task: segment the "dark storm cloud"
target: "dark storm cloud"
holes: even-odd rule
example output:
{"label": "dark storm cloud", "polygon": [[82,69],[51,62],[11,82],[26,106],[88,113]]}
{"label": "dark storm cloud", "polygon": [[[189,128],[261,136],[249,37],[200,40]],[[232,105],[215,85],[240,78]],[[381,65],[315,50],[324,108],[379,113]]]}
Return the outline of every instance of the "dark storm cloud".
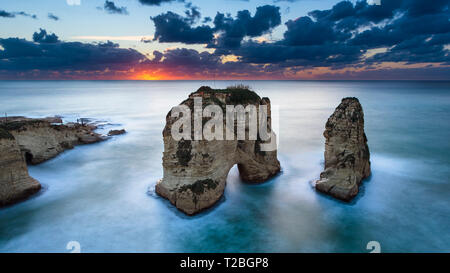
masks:
{"label": "dark storm cloud", "polygon": [[423,1],[413,0],[407,0],[402,2],[400,11],[398,18],[392,20],[385,25],[373,27],[369,29],[359,33],[347,43],[354,45],[358,45],[363,49],[367,49],[379,47],[386,47],[390,49],[386,52],[377,54],[367,60],[367,62],[381,62],[385,61],[415,63],[426,62],[438,62],[449,63],[449,56],[448,58],[449,51],[445,47],[448,43],[448,35],[450,32],[450,14],[448,10],[449,1],[430,1],[429,6],[423,9],[419,10],[423,5]]}
{"label": "dark storm cloud", "polygon": [[[364,1],[359,1],[354,4],[349,1],[341,1],[329,10],[317,10],[309,13],[311,17],[302,17],[287,22],[283,39],[275,42],[258,43],[254,41],[246,41],[228,51],[216,50],[218,54],[233,54],[239,56],[241,62],[256,63],[282,63],[287,66],[321,66],[340,67],[363,62],[368,63],[376,63],[385,61],[415,63],[428,62],[449,63],[449,50],[445,47],[449,42],[450,25],[449,0],[430,1],[429,6],[423,9],[423,0],[391,0],[382,2],[381,6],[368,4]],[[369,50],[382,47],[386,48],[386,52],[376,54],[367,58],[363,57]]]}
{"label": "dark storm cloud", "polygon": [[59,19],[59,17],[51,13],[48,13],[48,18],[52,20],[58,21]]}
{"label": "dark storm cloud", "polygon": [[[218,38],[211,47],[232,48],[238,48],[245,36],[256,37],[268,32],[273,28],[281,24],[281,16],[278,7],[268,5],[257,8],[254,17],[247,9],[238,12],[235,18],[218,12],[214,19],[214,29],[208,25],[194,26],[195,22],[200,19],[201,15],[198,9],[188,4],[188,9],[185,13],[184,17],[172,12],[167,12],[151,18],[155,25],[156,30],[154,39],[160,42],[179,42],[189,44],[198,44],[213,43],[213,33],[219,33]],[[210,18],[205,18],[204,22],[209,22]]]}
{"label": "dark storm cloud", "polygon": [[184,2],[184,0],[139,0],[140,3],[144,5],[147,5],[158,6],[164,3],[177,2]]}
{"label": "dark storm cloud", "polygon": [[10,18],[14,18],[15,16],[15,14],[10,12],[8,12],[4,10],[0,10],[0,17]]}
{"label": "dark storm cloud", "polygon": [[194,27],[192,25],[192,18],[188,17],[184,17],[177,14],[169,11],[169,12],[150,18],[153,20],[155,27],[155,31],[154,40],[161,42],[181,42],[187,44],[202,44],[211,42],[213,37],[213,30],[210,26],[205,25]]}
{"label": "dark storm cloud", "polygon": [[342,1],[338,3],[329,10],[316,10],[309,13],[310,16],[319,21],[336,22],[341,21],[336,26],[340,29],[348,30],[352,26],[351,30],[371,23],[378,23],[383,20],[392,19],[396,14],[403,13],[404,16],[409,17],[419,17],[428,14],[436,14],[448,10],[449,0],[435,0],[431,1],[417,0],[381,0],[381,5],[374,5],[360,0],[354,4],[349,1]]}
{"label": "dark storm cloud", "polygon": [[293,21],[289,20],[286,24],[288,29],[284,34],[284,42],[288,45],[296,46],[309,45],[318,45],[323,44],[329,41],[342,41],[350,38],[350,34],[348,34],[335,30],[332,25],[328,24],[327,22],[319,21],[316,22],[312,21],[310,17],[301,17]]}
{"label": "dark storm cloud", "polygon": [[[354,64],[363,60],[366,53],[372,48],[385,47],[392,49],[382,54],[376,54],[365,62],[378,62],[383,59],[410,62],[422,62],[426,57],[435,62],[447,62],[447,51],[443,42],[444,38],[433,38],[433,36],[450,32],[448,0],[430,1],[425,7],[422,0],[382,0],[380,5],[372,5],[364,1],[358,1],[354,4],[349,1],[341,1],[328,10],[317,10],[310,12],[308,16],[300,17],[285,23],[287,28],[281,41],[258,43],[250,39],[270,32],[273,28],[281,24],[280,8],[269,5],[258,7],[253,17],[248,10],[239,11],[235,17],[218,12],[213,21],[213,29],[209,25],[193,26],[193,12],[187,12],[185,17],[169,12],[153,18],[156,29],[155,39],[161,42],[208,43],[208,47],[216,49],[216,55],[235,54],[241,62],[252,63],[277,63],[284,62],[290,65],[325,66],[341,66],[347,64]],[[418,43],[409,42],[411,47],[401,49],[394,46],[400,43],[407,44],[409,40],[418,37],[428,42]],[[431,52],[425,53],[423,47],[430,47]],[[195,19],[200,18],[200,13],[196,14]],[[244,41],[244,37],[250,37],[249,41]],[[214,33],[217,37],[211,40]],[[367,30],[360,31],[361,27]]]}
{"label": "dark storm cloud", "polygon": [[22,11],[20,12],[15,12],[16,15],[18,15],[32,18],[33,19],[37,19],[37,15],[33,14],[30,14]]}
{"label": "dark storm cloud", "polygon": [[257,63],[264,64],[271,63],[275,64],[277,63],[287,67],[290,66],[337,66],[340,64],[350,64],[358,62],[362,54],[359,47],[340,44],[334,44],[328,43],[320,45],[315,45],[293,46],[287,45],[281,42],[275,43],[258,43],[253,41],[249,41],[242,44],[240,48],[232,51],[232,53],[240,57],[240,62],[251,63]]}
{"label": "dark storm cloud", "polygon": [[104,10],[111,14],[120,14],[127,15],[128,13],[127,8],[125,7],[120,7],[116,6],[114,2],[106,0],[104,4]]}
{"label": "dark storm cloud", "polygon": [[141,64],[143,68],[152,70],[161,69],[167,73],[177,76],[189,75],[195,78],[212,77],[230,77],[230,75],[245,77],[269,76],[280,77],[283,72],[279,69],[275,68],[271,65],[256,65],[237,62],[232,62],[222,63],[221,58],[217,54],[205,52],[199,52],[193,49],[179,48],[168,50],[163,53],[158,51],[153,52],[154,58]]}
{"label": "dark storm cloud", "polygon": [[316,10],[309,13],[311,17],[318,21],[331,24],[335,24],[338,30],[343,30],[347,31],[357,29],[358,27],[365,26],[371,23],[378,23],[384,20],[393,18],[396,12],[402,5],[403,0],[381,0],[381,5],[373,5],[369,4],[365,1],[359,1],[354,4],[349,1],[341,1],[328,10]]}
{"label": "dark storm cloud", "polygon": [[192,5],[192,3],[187,3],[185,7],[188,9],[185,12],[186,17],[191,24],[194,24],[197,20],[201,18],[201,14],[198,7]]}
{"label": "dark storm cloud", "polygon": [[449,2],[448,0],[435,0],[431,1],[409,0],[405,0],[403,4],[403,6],[408,12],[410,16],[419,16],[427,14],[431,14],[438,13],[444,10],[448,12]]}
{"label": "dark storm cloud", "polygon": [[145,59],[145,56],[135,50],[119,48],[117,44],[110,42],[97,44],[93,44],[76,42],[61,42],[55,34],[49,34],[43,29],[33,35],[33,41],[29,41],[25,39],[14,38],[0,39],[0,44],[3,50],[0,50],[0,70],[9,72],[16,71],[21,71],[23,72],[35,70],[44,71],[58,71],[62,70],[83,71],[123,70],[133,68]]}
{"label": "dark storm cloud", "polygon": [[214,19],[215,31],[218,32],[222,32],[217,40],[217,47],[228,48],[238,48],[245,36],[254,37],[260,36],[268,32],[275,27],[281,24],[281,17],[279,7],[268,5],[257,7],[254,17],[252,17],[250,11],[244,10],[238,12],[236,18],[233,18],[218,12]]}
{"label": "dark storm cloud", "polygon": [[376,62],[395,62],[418,63],[446,63],[450,64],[450,57],[447,51],[443,50],[443,46],[440,44],[434,44],[427,40],[426,41],[426,37],[420,36],[404,41],[396,45],[387,52],[385,53],[379,53],[373,56],[369,61]]}
{"label": "dark storm cloud", "polygon": [[29,18],[37,19],[37,15],[33,14],[30,14],[22,11],[18,12],[8,12],[4,10],[0,10],[0,17],[9,18],[14,18],[18,15],[26,17],[31,17]]}
{"label": "dark storm cloud", "polygon": [[48,34],[46,30],[42,29],[39,30],[41,31],[33,33],[33,41],[37,43],[55,43],[59,42],[59,39],[57,35],[53,33],[52,34]]}
{"label": "dark storm cloud", "polygon": [[195,50],[191,49],[181,48],[169,50],[164,53],[157,51],[154,53],[156,57],[157,55],[156,61],[161,62],[163,56],[164,58],[163,64],[171,67],[180,66],[187,66],[203,68],[214,68],[220,61],[220,57],[216,55],[205,52],[199,52]]}
{"label": "dark storm cloud", "polygon": [[391,46],[403,41],[422,35],[432,38],[433,35],[438,34],[450,33],[450,28],[449,15],[445,13],[438,14],[429,14],[418,17],[414,17],[404,16],[385,26],[381,27],[374,27],[357,34],[351,41],[352,44],[365,46],[368,47],[387,46]]}

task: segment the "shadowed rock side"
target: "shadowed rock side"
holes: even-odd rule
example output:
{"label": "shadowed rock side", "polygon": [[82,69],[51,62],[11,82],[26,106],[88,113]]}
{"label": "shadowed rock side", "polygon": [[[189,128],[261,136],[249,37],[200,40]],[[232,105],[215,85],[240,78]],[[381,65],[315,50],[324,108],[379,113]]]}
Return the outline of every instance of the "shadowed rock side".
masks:
{"label": "shadowed rock side", "polygon": [[101,135],[94,132],[96,126],[92,124],[84,124],[74,123],[62,124],[62,120],[58,118],[52,118],[34,119],[22,117],[9,117],[7,122],[0,120],[0,127],[13,135],[17,141],[24,157],[29,164],[38,164],[55,157],[59,154],[68,149],[72,149],[75,145],[95,143],[107,139]]}
{"label": "shadowed rock side", "polygon": [[[176,141],[172,138],[171,131],[172,124],[178,119],[171,117],[170,111],[166,118],[166,125],[163,132],[164,144],[163,162],[164,176],[156,185],[156,192],[166,198],[180,210],[187,214],[192,215],[212,206],[220,199],[223,194],[228,173],[233,166],[237,164],[242,180],[251,183],[261,183],[280,172],[280,164],[278,160],[276,151],[265,152],[260,150],[261,139],[258,134],[258,140],[214,140],[210,141],[202,140],[198,141],[184,140]],[[225,105],[245,105],[254,104],[258,109],[261,104],[268,104],[268,128],[271,128],[270,103],[268,98],[261,98],[255,93],[247,89],[234,89],[214,90],[208,87],[202,87],[197,92],[193,93],[182,103],[190,108],[192,113],[194,108],[194,97],[201,96],[203,100],[203,106],[214,104],[220,106],[224,112],[224,131],[226,126]],[[237,126],[235,121],[234,133],[236,138]],[[249,128],[247,121],[245,130],[248,134]],[[203,117],[203,124],[210,119]],[[192,131],[191,139],[194,139]]]}
{"label": "shadowed rock side", "polygon": [[0,128],[0,207],[7,205],[9,205],[22,200],[39,191],[41,187],[38,181],[29,176],[27,167],[22,155],[19,147],[13,135],[5,130]]}
{"label": "shadowed rock side", "polygon": [[316,182],[316,189],[321,192],[328,194],[338,199],[345,201],[349,201],[357,195],[361,181],[370,175],[370,155],[366,136],[364,130],[364,115],[362,107],[357,98],[344,98],[341,103],[327,121],[324,136],[326,138],[325,149],[325,169],[320,176],[320,180]]}

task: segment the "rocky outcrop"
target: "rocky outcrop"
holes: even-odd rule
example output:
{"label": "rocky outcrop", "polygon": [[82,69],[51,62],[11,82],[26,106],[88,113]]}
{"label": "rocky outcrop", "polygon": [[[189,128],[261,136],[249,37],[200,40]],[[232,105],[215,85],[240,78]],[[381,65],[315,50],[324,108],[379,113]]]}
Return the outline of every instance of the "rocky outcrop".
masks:
{"label": "rocky outcrop", "polygon": [[7,131],[0,128],[0,207],[12,204],[22,200],[39,191],[41,187],[38,181],[29,176],[27,167],[22,155],[19,147],[13,135]]}
{"label": "rocky outcrop", "polygon": [[74,123],[62,124],[62,120],[58,118],[52,118],[34,119],[22,117],[9,117],[8,120],[0,120],[0,128],[4,129],[14,136],[26,161],[31,164],[38,164],[55,157],[59,154],[68,149],[72,149],[75,145],[94,143],[105,140],[105,137],[94,132],[97,126],[90,124],[84,124]]}
{"label": "rocky outcrop", "polygon": [[[275,175],[280,171],[280,164],[277,158],[276,149],[269,151],[262,151],[260,146],[263,142],[259,133],[255,140],[237,140],[236,136],[237,130],[237,121],[233,122],[234,132],[234,140],[194,140],[194,134],[193,129],[189,139],[182,139],[177,141],[172,137],[171,130],[173,125],[177,118],[173,118],[170,111],[166,119],[166,125],[163,132],[164,146],[163,161],[164,177],[156,184],[156,192],[166,198],[180,210],[189,215],[197,213],[215,204],[222,197],[225,187],[227,175],[232,167],[237,164],[242,180],[251,183],[261,183]],[[194,114],[194,97],[201,97],[203,101],[203,108],[208,105],[219,105],[225,114],[226,105],[241,105],[245,106],[254,105],[257,110],[260,105],[267,105],[268,109],[267,121],[269,130],[271,126],[270,100],[266,98],[260,98],[256,93],[245,88],[235,88],[220,90],[215,90],[208,87],[202,87],[196,92],[190,94],[189,98],[180,104],[187,106]],[[205,125],[210,118],[203,117],[202,124]],[[249,132],[248,121],[245,126],[246,136]],[[226,117],[224,113],[223,121],[226,125]]]}
{"label": "rocky outcrop", "polygon": [[316,189],[321,192],[328,194],[338,199],[345,201],[349,201],[357,195],[361,181],[370,175],[370,155],[366,135],[364,131],[364,115],[362,107],[357,98],[344,98],[341,103],[327,121],[324,136],[326,138],[325,149],[325,169],[320,176],[320,180],[316,182]]}
{"label": "rocky outcrop", "polygon": [[118,130],[111,130],[108,132],[108,136],[114,136],[121,135],[126,133],[126,130],[122,129]]}
{"label": "rocky outcrop", "polygon": [[[9,205],[24,199],[36,192],[41,188],[40,183],[28,175],[27,164],[38,164],[55,157],[59,154],[68,149],[72,149],[75,145],[96,143],[107,139],[108,138],[93,131],[98,127],[90,122],[86,119],[81,119],[81,123],[71,123],[63,124],[61,118],[55,117],[36,119],[21,117],[9,117],[7,118],[0,118],[0,206]],[[122,132],[117,131],[116,136]]]}

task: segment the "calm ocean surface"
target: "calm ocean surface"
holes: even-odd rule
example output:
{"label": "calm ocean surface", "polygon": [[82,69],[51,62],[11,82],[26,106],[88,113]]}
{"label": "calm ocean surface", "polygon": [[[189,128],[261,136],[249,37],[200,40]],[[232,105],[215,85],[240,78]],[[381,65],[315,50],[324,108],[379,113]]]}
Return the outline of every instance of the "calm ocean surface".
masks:
{"label": "calm ocean surface", "polygon": [[[36,196],[17,205],[0,210],[0,252],[69,252],[66,248],[68,241],[79,241],[82,252],[367,252],[368,241],[379,241],[382,252],[450,252],[450,82],[317,82],[273,81],[237,82],[250,85],[259,95],[269,97],[274,105],[279,106],[279,156],[283,174],[262,185],[249,185],[241,183],[236,166],[230,171],[224,198],[217,206],[195,217],[187,217],[153,192],[154,185],[162,176],[162,133],[167,112],[200,86],[225,87],[236,82],[215,81],[145,82],[76,82],[55,81],[51,82],[0,82],[0,113],[38,117],[61,115],[67,122],[83,116],[113,123],[104,129],[125,128],[129,133],[98,144],[77,147],[44,164],[29,167],[30,174],[44,185],[44,190]],[[372,177],[364,182],[361,194],[354,202],[346,204],[316,193],[312,185],[323,168],[324,139],[322,135],[326,120],[345,96],[358,97],[365,111],[366,132],[371,153]]]}

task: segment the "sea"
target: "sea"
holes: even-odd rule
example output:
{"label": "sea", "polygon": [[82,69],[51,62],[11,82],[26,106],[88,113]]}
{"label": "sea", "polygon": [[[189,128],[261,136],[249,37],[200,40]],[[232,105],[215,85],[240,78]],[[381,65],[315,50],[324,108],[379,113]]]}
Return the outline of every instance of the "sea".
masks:
{"label": "sea", "polygon": [[[21,203],[0,209],[0,252],[207,252],[363,252],[450,252],[450,82],[394,81],[0,81],[0,115],[37,117],[60,116],[67,122],[87,117],[101,124],[100,132],[124,128],[128,133],[97,144],[78,146],[38,166],[29,166],[30,175],[43,185],[41,192]],[[237,84],[248,85],[262,97],[269,97],[274,110],[274,125],[278,138],[278,156],[283,172],[259,186],[242,183],[236,166],[230,170],[224,196],[214,207],[193,217],[186,216],[154,192],[154,186],[162,176],[163,130],[167,113],[201,86],[223,88]],[[371,155],[372,175],[362,183],[358,197],[346,204],[315,191],[314,184],[324,167],[324,129],[326,121],[344,97],[357,97],[363,106],[365,117],[365,130]]]}

